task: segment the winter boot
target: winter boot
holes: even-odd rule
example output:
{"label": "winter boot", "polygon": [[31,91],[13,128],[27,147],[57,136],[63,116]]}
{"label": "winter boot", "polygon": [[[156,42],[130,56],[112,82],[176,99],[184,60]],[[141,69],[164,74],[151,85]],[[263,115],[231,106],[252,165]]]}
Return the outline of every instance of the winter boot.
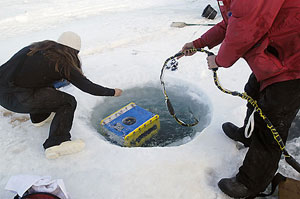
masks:
{"label": "winter boot", "polygon": [[218,186],[221,190],[223,192],[227,195],[233,198],[243,198],[247,197],[252,198],[253,193],[243,184],[237,181],[236,177],[232,177],[234,178],[225,178],[220,180],[218,184]]}
{"label": "winter boot", "polygon": [[38,127],[42,126],[48,122],[52,121],[55,115],[55,114],[53,111],[52,113],[36,114],[30,114],[30,118],[32,123],[33,123],[34,126]]}
{"label": "winter boot", "polygon": [[251,138],[246,138],[244,134],[245,127],[238,128],[237,126],[229,122],[227,122],[223,124],[222,127],[223,130],[226,135],[233,140],[236,141],[243,143],[245,147],[249,147],[251,142]]}
{"label": "winter boot", "polygon": [[251,136],[250,138],[246,138],[245,135],[245,127],[247,126],[249,119],[252,114],[254,110],[254,109],[251,104],[247,103],[247,108],[248,106],[245,118],[243,127],[240,128],[233,124],[229,122],[224,123],[222,126],[222,128],[225,134],[230,138],[235,141],[237,141],[243,143],[245,147],[249,147],[251,142]]}
{"label": "winter boot", "polygon": [[59,157],[59,156],[72,154],[75,153],[82,151],[85,146],[85,142],[79,139],[78,140],[72,141],[67,141],[63,142],[59,145],[54,146],[50,147],[45,150],[45,154],[47,159],[55,159]]}

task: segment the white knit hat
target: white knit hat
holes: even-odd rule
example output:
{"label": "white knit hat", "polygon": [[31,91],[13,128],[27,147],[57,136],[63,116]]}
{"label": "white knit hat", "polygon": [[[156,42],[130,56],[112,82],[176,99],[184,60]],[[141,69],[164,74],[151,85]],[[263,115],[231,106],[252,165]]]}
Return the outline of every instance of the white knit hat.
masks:
{"label": "white knit hat", "polygon": [[73,32],[70,31],[62,33],[60,37],[58,38],[57,43],[59,43],[66,46],[70,47],[79,51],[80,51],[81,47],[81,40],[80,36]]}

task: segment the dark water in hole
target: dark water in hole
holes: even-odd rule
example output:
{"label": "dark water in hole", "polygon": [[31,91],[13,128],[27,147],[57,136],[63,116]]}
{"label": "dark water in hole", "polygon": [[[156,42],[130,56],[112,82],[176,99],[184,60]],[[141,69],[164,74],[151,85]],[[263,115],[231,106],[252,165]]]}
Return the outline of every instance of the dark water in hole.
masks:
{"label": "dark water in hole", "polygon": [[[183,86],[176,86],[167,89],[167,93],[175,110],[177,117],[187,123],[193,123],[193,116],[190,111],[194,114],[199,121],[199,124],[193,127],[184,127],[178,124],[169,113],[165,104],[164,97],[162,90],[159,86],[150,86],[148,87],[138,87],[130,89],[124,91],[123,95],[117,98],[113,97],[106,98],[104,102],[96,106],[92,115],[92,125],[96,128],[99,133],[103,135],[100,126],[101,120],[123,107],[132,102],[141,107],[151,112],[160,116],[160,131],[150,139],[144,143],[142,147],[165,146],[176,146],[181,145],[190,141],[193,139],[197,132],[201,132],[210,122],[211,118],[210,111],[210,107],[207,102],[209,101],[204,94],[199,91],[194,92],[189,90]],[[112,140],[104,136],[106,139],[115,144]]]}

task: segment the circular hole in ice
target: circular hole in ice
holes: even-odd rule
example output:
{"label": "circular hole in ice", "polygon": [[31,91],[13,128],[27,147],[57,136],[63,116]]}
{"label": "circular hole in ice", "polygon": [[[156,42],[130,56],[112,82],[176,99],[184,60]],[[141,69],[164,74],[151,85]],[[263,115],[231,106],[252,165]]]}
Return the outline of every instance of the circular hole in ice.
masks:
{"label": "circular hole in ice", "polygon": [[108,97],[102,102],[96,105],[92,114],[92,125],[96,128],[97,132],[101,134],[103,138],[114,144],[119,145],[113,138],[106,136],[100,124],[101,120],[112,114],[132,102],[151,113],[159,115],[160,124],[160,128],[159,132],[145,142],[141,147],[153,147],[158,146],[162,147],[167,146],[178,146],[186,143],[192,140],[199,133],[208,126],[211,120],[211,107],[210,102],[206,95],[198,89],[193,90],[188,87],[181,85],[177,85],[167,88],[167,93],[175,111],[177,117],[187,123],[191,123],[194,122],[193,115],[200,121],[195,127],[186,127],[179,125],[169,113],[166,106],[163,93],[161,87],[157,86],[151,86],[137,87],[125,90],[122,96],[116,98],[114,97]]}

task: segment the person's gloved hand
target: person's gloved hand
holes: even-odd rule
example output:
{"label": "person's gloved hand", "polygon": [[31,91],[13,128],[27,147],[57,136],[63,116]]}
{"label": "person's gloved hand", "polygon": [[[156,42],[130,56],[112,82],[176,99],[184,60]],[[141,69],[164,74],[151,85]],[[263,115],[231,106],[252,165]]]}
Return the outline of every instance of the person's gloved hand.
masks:
{"label": "person's gloved hand", "polygon": [[115,92],[114,96],[116,97],[121,96],[123,91],[121,89],[115,88]]}

